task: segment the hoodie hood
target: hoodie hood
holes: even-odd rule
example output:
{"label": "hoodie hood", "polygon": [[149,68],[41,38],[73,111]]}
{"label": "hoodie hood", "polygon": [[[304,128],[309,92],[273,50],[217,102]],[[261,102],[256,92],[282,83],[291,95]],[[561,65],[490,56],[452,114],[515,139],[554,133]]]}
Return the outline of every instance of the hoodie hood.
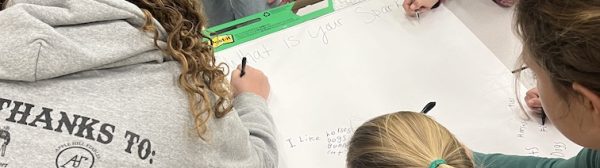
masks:
{"label": "hoodie hood", "polygon": [[[140,28],[145,24],[145,18],[142,10],[133,4],[123,0],[9,0],[5,9],[0,12],[0,58],[0,80],[25,81],[34,81],[54,78],[83,71],[118,67],[151,62],[163,62],[167,57],[155,45],[153,41],[153,33],[143,32]],[[152,20],[160,32],[159,45],[164,45],[164,39],[165,31],[156,20]]]}

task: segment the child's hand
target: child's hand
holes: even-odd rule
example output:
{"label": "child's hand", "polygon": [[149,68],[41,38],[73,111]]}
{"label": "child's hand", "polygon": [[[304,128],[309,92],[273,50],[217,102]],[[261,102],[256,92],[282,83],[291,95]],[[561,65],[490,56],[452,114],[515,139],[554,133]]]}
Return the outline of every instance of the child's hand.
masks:
{"label": "child's hand", "polygon": [[539,92],[537,88],[533,88],[526,93],[525,100],[528,107],[536,112],[541,112],[542,110],[542,106],[541,101],[539,97]]}
{"label": "child's hand", "polygon": [[238,66],[232,73],[231,80],[231,84],[234,90],[234,97],[241,93],[248,92],[253,93],[262,97],[267,101],[270,91],[270,85],[266,76],[261,71],[250,66],[246,65],[245,70],[245,75],[242,77],[240,77],[241,70],[241,66]]}
{"label": "child's hand", "polygon": [[419,11],[421,13],[431,9],[434,5],[440,1],[441,0],[404,0],[403,7],[408,16],[415,16],[416,12],[417,11]]}

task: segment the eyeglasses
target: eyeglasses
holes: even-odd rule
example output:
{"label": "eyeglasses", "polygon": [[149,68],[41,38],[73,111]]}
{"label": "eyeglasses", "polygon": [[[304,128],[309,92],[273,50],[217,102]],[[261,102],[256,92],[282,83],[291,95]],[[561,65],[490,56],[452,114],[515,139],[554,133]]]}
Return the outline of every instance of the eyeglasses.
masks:
{"label": "eyeglasses", "polygon": [[510,72],[513,74],[522,72],[522,71],[527,69],[530,67],[525,66],[520,68],[519,68],[512,71]]}

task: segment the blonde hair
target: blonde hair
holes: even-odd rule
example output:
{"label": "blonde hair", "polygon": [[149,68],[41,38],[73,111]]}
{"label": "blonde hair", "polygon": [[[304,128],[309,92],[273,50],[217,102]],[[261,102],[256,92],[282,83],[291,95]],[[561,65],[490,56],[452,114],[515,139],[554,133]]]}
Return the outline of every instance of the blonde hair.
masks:
{"label": "blonde hair", "polygon": [[429,117],[423,114],[412,112],[396,112],[375,118],[365,123],[358,128],[351,139],[347,156],[347,166],[351,168],[385,168],[389,167],[418,168],[429,167],[433,160],[444,159],[446,163],[439,165],[438,168],[473,168],[474,164],[468,156],[465,149],[457,139],[444,127]]}
{"label": "blonde hair", "polygon": [[[157,47],[161,48],[164,53],[168,54],[181,64],[181,73],[179,76],[179,85],[187,94],[191,112],[195,121],[195,126],[200,137],[204,139],[203,135],[207,132],[207,128],[206,124],[210,117],[222,118],[232,110],[232,93],[230,85],[226,77],[226,71],[227,65],[221,63],[217,63],[214,55],[214,51],[209,41],[202,41],[210,38],[206,35],[201,33],[202,29],[207,25],[207,20],[203,12],[202,1],[194,0],[127,0],[141,8],[146,16],[146,24],[141,28],[145,31],[154,32],[155,35],[154,40]],[[161,47],[157,45],[158,35],[158,31],[151,21],[154,18],[163,26],[167,33],[166,47]]]}

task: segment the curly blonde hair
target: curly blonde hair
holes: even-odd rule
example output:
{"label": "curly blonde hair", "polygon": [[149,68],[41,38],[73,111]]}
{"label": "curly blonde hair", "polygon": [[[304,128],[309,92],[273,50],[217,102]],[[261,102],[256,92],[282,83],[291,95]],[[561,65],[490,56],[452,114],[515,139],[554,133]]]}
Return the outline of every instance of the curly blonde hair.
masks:
{"label": "curly blonde hair", "polygon": [[[223,63],[217,64],[215,60],[214,52],[210,40],[205,40],[210,38],[206,35],[201,33],[202,29],[207,25],[207,21],[202,11],[203,7],[199,0],[127,0],[142,9],[146,16],[146,24],[141,28],[145,31],[154,32],[154,36],[155,45],[160,48],[164,52],[172,57],[181,64],[181,73],[179,77],[179,83],[182,89],[186,91],[188,98],[191,112],[193,116],[198,133],[202,137],[207,130],[206,125],[209,118],[213,116],[221,118],[231,111],[232,107],[232,94],[229,82],[226,79],[226,69],[228,66]],[[167,37],[166,46],[161,48],[157,42],[159,37],[157,28],[152,22],[153,17],[163,26],[167,33]]]}

